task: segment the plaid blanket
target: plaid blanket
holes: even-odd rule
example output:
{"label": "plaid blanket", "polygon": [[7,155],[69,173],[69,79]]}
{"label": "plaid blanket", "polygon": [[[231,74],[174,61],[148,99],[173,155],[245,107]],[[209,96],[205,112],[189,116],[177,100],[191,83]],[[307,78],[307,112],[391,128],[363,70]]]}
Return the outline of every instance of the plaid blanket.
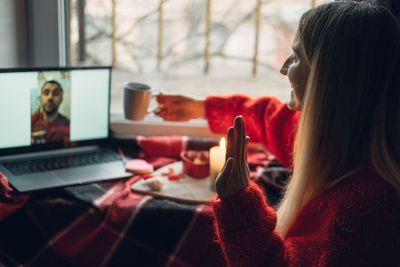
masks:
{"label": "plaid blanket", "polygon": [[[127,180],[120,180],[61,188],[27,194],[18,194],[9,186],[6,178],[0,175],[0,265],[11,266],[225,266],[221,250],[215,238],[211,208],[207,205],[198,205],[175,202],[134,193],[130,189],[131,184],[140,179],[139,175]],[[163,156],[147,155],[147,159],[156,167],[178,160],[174,155]],[[253,162],[254,166],[266,160],[265,154],[255,153],[249,159],[249,163]],[[261,177],[265,180],[266,172]],[[275,188],[267,186],[270,190]]]}
{"label": "plaid blanket", "polygon": [[224,266],[219,246],[214,240],[213,224],[210,208],[206,205],[189,205],[132,193],[129,185],[135,181],[135,177],[127,181],[116,181],[76,186],[31,194],[25,205],[0,222],[0,262],[7,266],[153,266]]}

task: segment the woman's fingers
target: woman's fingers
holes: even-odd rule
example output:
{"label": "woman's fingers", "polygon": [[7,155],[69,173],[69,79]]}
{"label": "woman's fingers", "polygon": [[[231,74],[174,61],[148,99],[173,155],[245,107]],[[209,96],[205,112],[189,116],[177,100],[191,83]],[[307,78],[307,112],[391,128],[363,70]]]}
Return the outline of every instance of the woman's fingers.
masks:
{"label": "woman's fingers", "polygon": [[232,180],[232,171],[234,167],[235,163],[235,159],[231,157],[226,160],[226,161],[223,167],[223,168],[219,174],[216,178],[216,189],[217,193],[222,200],[232,194],[232,192],[235,192],[236,188],[237,187],[231,185],[234,180]]}
{"label": "woman's fingers", "polygon": [[237,116],[239,117],[236,117],[234,122],[235,128],[235,134],[236,152],[236,156],[235,156],[238,160],[244,162],[247,151],[246,137],[245,130],[244,120],[242,116]]}
{"label": "woman's fingers", "polygon": [[245,126],[243,117],[241,117],[241,128],[240,137],[242,141],[241,145],[241,149],[240,158],[242,162],[246,162],[247,154],[247,138],[245,130]]}
{"label": "woman's fingers", "polygon": [[217,178],[217,180],[220,180],[220,182],[225,184],[228,183],[231,175],[232,169],[234,165],[235,159],[231,157],[227,159],[222,169]]}
{"label": "woman's fingers", "polygon": [[234,134],[234,129],[235,128],[231,127],[227,130],[226,141],[226,154],[225,158],[226,162],[230,157],[235,157],[234,152],[235,147]]}
{"label": "woman's fingers", "polygon": [[157,94],[156,97],[156,101],[160,104],[164,104],[168,96],[163,93],[164,92],[159,92],[158,96]]}
{"label": "woman's fingers", "polygon": [[235,118],[234,123],[234,134],[235,146],[235,150],[234,157],[239,160],[240,160],[241,146],[241,141],[240,136],[241,128],[240,130],[241,125],[240,123],[241,117],[239,116]]}
{"label": "woman's fingers", "polygon": [[226,160],[225,165],[216,179],[216,186],[217,192],[221,199],[223,199],[244,189],[248,186],[249,180],[249,170],[247,162],[247,144],[249,139],[246,135],[244,121],[242,115],[235,118],[233,127],[230,127],[227,132],[227,143]]}
{"label": "woman's fingers", "polygon": [[167,114],[167,108],[163,105],[165,104],[160,104],[154,112],[154,114],[160,117],[165,118]]}
{"label": "woman's fingers", "polygon": [[247,135],[245,138],[245,149],[243,154],[244,160],[244,161],[247,165],[248,162],[247,161],[247,153],[248,143],[250,139],[249,135],[248,137]]}
{"label": "woman's fingers", "polygon": [[228,129],[227,134],[227,142],[226,161],[229,157],[233,157],[238,160],[243,159],[242,155],[244,151],[245,147],[245,140],[247,139],[243,139],[244,128],[242,116],[237,116],[234,120],[234,125]]}

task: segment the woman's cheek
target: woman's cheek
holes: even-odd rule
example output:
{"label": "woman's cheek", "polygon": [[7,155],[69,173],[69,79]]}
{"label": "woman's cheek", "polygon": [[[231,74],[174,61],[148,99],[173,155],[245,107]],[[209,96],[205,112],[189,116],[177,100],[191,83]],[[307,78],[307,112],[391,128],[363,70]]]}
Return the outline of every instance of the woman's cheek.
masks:
{"label": "woman's cheek", "polygon": [[298,110],[298,103],[294,94],[293,90],[291,90],[291,94],[289,102],[287,104],[288,108],[292,110]]}

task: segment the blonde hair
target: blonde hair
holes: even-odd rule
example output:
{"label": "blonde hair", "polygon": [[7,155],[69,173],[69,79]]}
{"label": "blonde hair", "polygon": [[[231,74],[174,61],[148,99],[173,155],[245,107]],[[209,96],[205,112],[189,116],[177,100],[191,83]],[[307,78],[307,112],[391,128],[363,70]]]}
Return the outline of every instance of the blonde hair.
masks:
{"label": "blonde hair", "polygon": [[310,69],[310,73],[303,100],[302,113],[295,141],[293,174],[284,198],[278,210],[278,219],[277,230],[284,236],[305,204],[320,193],[361,170],[371,168],[396,189],[400,194],[400,53],[400,29],[396,20],[386,9],[356,2],[333,2],[310,10],[302,16],[299,26],[299,38]]}

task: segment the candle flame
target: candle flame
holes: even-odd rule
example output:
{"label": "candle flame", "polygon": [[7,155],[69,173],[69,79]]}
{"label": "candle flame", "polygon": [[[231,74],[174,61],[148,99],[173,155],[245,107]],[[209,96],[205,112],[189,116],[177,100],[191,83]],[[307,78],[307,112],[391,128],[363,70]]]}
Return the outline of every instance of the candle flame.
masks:
{"label": "candle flame", "polygon": [[225,149],[226,149],[226,142],[224,136],[222,139],[221,137],[219,144],[220,148]]}

